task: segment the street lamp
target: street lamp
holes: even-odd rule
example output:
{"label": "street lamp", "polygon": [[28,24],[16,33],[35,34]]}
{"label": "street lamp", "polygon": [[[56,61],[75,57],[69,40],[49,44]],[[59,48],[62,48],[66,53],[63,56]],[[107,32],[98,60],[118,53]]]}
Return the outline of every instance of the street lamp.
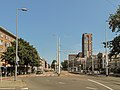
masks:
{"label": "street lamp", "polygon": [[19,10],[23,11],[27,11],[27,8],[17,8],[16,11],[16,55],[15,68],[15,75],[14,79],[16,82],[17,78],[17,65],[19,60],[18,53],[18,12]]}
{"label": "street lamp", "polygon": [[57,42],[56,46],[57,44],[56,48],[57,46],[56,51],[56,57],[58,68],[57,73],[59,77],[61,73],[61,72],[60,68],[61,70],[60,65],[61,67],[60,62],[60,37],[57,35],[52,34],[54,35],[52,36],[57,36]]}
{"label": "street lamp", "polygon": [[[106,45],[105,49],[105,53],[106,55],[105,54],[106,58],[105,56],[106,60],[106,76],[108,76],[108,54],[107,49],[108,45],[107,40],[107,29],[105,29],[105,43],[106,41],[105,45],[106,43],[105,47]],[[107,20],[106,22],[108,22]]]}
{"label": "street lamp", "polygon": [[92,74],[94,74],[94,60],[93,56],[91,57],[92,61]]}
{"label": "street lamp", "polygon": [[59,77],[61,73],[60,66],[61,66],[60,63],[60,39],[61,38],[57,37],[57,56],[58,68],[58,75]]}

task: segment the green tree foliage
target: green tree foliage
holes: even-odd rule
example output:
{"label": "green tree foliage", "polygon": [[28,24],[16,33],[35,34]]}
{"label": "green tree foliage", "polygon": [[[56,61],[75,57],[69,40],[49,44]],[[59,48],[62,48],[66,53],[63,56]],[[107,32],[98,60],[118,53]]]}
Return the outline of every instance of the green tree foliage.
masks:
{"label": "green tree foliage", "polygon": [[111,30],[112,28],[112,32],[119,32],[120,30],[120,5],[115,14],[111,14],[109,18],[109,24]]}
{"label": "green tree foliage", "polygon": [[53,60],[51,65],[52,66],[50,67],[55,69],[55,62],[57,65],[57,61],[55,60]]}
{"label": "green tree foliage", "polygon": [[[110,15],[109,19],[109,23],[110,29],[113,31],[111,32],[119,33],[120,31],[120,5],[118,9],[117,9],[116,13]],[[114,56],[116,57],[119,53],[120,55],[120,34],[119,34],[112,40],[107,42],[108,47],[110,50],[109,58],[110,56],[110,59],[113,55]],[[105,42],[103,43],[105,46],[106,48]]]}
{"label": "green tree foliage", "polygon": [[4,53],[1,58],[2,58],[2,60],[8,61],[9,64],[14,66],[15,64],[15,47],[8,47],[7,50],[8,51]]}
{"label": "green tree foliage", "polygon": [[120,54],[120,35],[118,36],[116,36],[111,42],[110,40],[108,46],[110,49],[110,54],[109,55],[111,59],[112,56],[117,57],[118,54]]}
{"label": "green tree foliage", "polygon": [[99,52],[97,55],[99,64],[98,67],[99,70],[103,69],[102,68],[102,58],[103,54]]}
{"label": "green tree foliage", "polygon": [[68,61],[66,59],[65,61],[61,63],[63,70],[67,70],[68,66]]}
{"label": "green tree foliage", "polygon": [[[31,45],[30,46],[29,42],[27,42],[24,40],[20,38],[18,41],[19,41],[18,44],[18,53],[19,61],[19,65],[29,65],[34,66],[38,66],[41,64],[39,62],[40,58],[38,54],[36,49]],[[11,65],[15,65],[15,58],[16,54],[15,56],[15,50],[16,42],[14,42],[13,41],[12,46],[8,47],[6,52],[4,52],[3,56],[2,54],[2,59],[8,61],[9,64]]]}

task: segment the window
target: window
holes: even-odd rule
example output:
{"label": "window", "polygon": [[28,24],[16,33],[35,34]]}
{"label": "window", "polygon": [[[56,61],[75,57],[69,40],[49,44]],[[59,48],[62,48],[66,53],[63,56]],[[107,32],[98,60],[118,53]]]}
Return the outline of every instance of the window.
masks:
{"label": "window", "polygon": [[3,37],[3,33],[0,33],[0,37]]}
{"label": "window", "polygon": [[5,38],[8,40],[9,40],[9,38],[6,34]]}
{"label": "window", "polygon": [[5,47],[9,47],[11,45],[9,43],[5,43]]}
{"label": "window", "polygon": [[0,45],[3,45],[3,40],[0,40]]}

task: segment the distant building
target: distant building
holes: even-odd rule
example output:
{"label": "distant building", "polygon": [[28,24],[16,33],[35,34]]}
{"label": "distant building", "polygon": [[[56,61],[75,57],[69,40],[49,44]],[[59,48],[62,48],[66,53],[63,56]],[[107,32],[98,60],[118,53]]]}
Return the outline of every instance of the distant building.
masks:
{"label": "distant building", "polygon": [[77,56],[77,54],[69,54],[69,60],[74,60]]}
{"label": "distant building", "polygon": [[77,54],[69,54],[68,57],[68,67],[69,71],[74,71],[74,64],[76,63],[74,63],[77,56]]}
{"label": "distant building", "polygon": [[68,68],[69,66],[68,71],[72,72],[76,72],[80,71],[81,72],[86,69],[86,58],[83,58],[82,56],[82,52],[77,53],[79,54],[69,54],[68,59],[69,57],[68,61],[68,65],[69,63]]}
{"label": "distant building", "polygon": [[113,59],[109,61],[109,68],[114,70],[116,68],[120,68],[120,57],[116,57],[118,58],[111,58]]}
{"label": "distant building", "polygon": [[92,54],[92,34],[84,33],[82,36],[82,56],[84,57],[88,57],[89,58]]}
{"label": "distant building", "polygon": [[[15,41],[16,37],[16,36],[9,32],[9,31],[2,27],[0,27],[0,58],[4,51],[5,52],[7,49],[7,47],[11,46],[11,42]],[[1,61],[2,67],[5,63],[5,62],[4,60],[2,63]]]}
{"label": "distant building", "polygon": [[40,64],[43,69],[44,70],[48,70],[49,68],[47,61],[43,58],[40,59]]}

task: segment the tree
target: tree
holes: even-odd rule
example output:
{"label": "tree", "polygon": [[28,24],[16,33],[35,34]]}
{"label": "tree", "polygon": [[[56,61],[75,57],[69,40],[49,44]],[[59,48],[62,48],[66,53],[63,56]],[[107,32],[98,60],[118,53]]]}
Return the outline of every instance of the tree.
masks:
{"label": "tree", "polygon": [[116,58],[119,53],[120,55],[120,35],[118,36],[117,36],[111,41],[109,41],[108,47],[110,48],[110,52],[109,57],[111,58],[113,56]]}
{"label": "tree", "polygon": [[[37,51],[33,46],[29,44],[30,43],[20,38],[18,41],[19,41],[18,44],[18,51],[19,63],[18,61],[19,65],[20,66],[24,66],[24,65],[28,66],[29,65],[33,67],[34,66],[39,66],[40,64],[40,60],[39,62],[40,58]],[[16,42],[12,42],[12,46],[8,47],[6,52],[4,52],[2,56],[2,60],[4,60],[8,62],[8,64],[15,66],[15,55],[16,57],[15,50]]]}
{"label": "tree", "polygon": [[15,64],[15,47],[8,47],[7,50],[7,52],[4,52],[2,56],[1,55],[2,60],[8,61],[9,64],[14,66]]}
{"label": "tree", "polygon": [[99,52],[97,55],[99,64],[98,67],[99,71],[103,70],[102,69],[102,58],[103,54]]}
{"label": "tree", "polygon": [[49,63],[48,66],[49,69],[51,67]]}
{"label": "tree", "polygon": [[109,18],[109,24],[111,30],[112,28],[112,32],[120,32],[120,5],[115,14],[111,14]]}
{"label": "tree", "polygon": [[[19,40],[19,44],[18,47],[19,45],[18,50],[18,55],[20,59],[19,64],[28,65],[28,64],[32,66],[39,66],[39,62],[40,58],[37,51],[33,46],[29,44],[30,43],[20,38]],[[13,46],[14,46],[14,45],[13,44]]]}
{"label": "tree", "polygon": [[[120,33],[119,35],[118,33],[120,32],[120,5],[119,8],[117,10],[115,14],[111,14],[109,17],[109,27],[112,31],[113,32],[114,32],[118,34],[118,36],[117,36],[112,40],[107,42],[108,46],[108,47],[110,50],[109,58],[110,57],[111,58],[113,56],[117,57],[118,54],[120,54]],[[105,45],[105,41],[104,44]],[[107,46],[105,46],[105,47],[106,47]]]}
{"label": "tree", "polygon": [[68,61],[66,59],[65,61],[61,63],[63,70],[67,70],[68,66]]}
{"label": "tree", "polygon": [[55,64],[57,64],[57,61],[55,60],[53,60],[51,65],[52,66],[50,67],[55,69]]}

